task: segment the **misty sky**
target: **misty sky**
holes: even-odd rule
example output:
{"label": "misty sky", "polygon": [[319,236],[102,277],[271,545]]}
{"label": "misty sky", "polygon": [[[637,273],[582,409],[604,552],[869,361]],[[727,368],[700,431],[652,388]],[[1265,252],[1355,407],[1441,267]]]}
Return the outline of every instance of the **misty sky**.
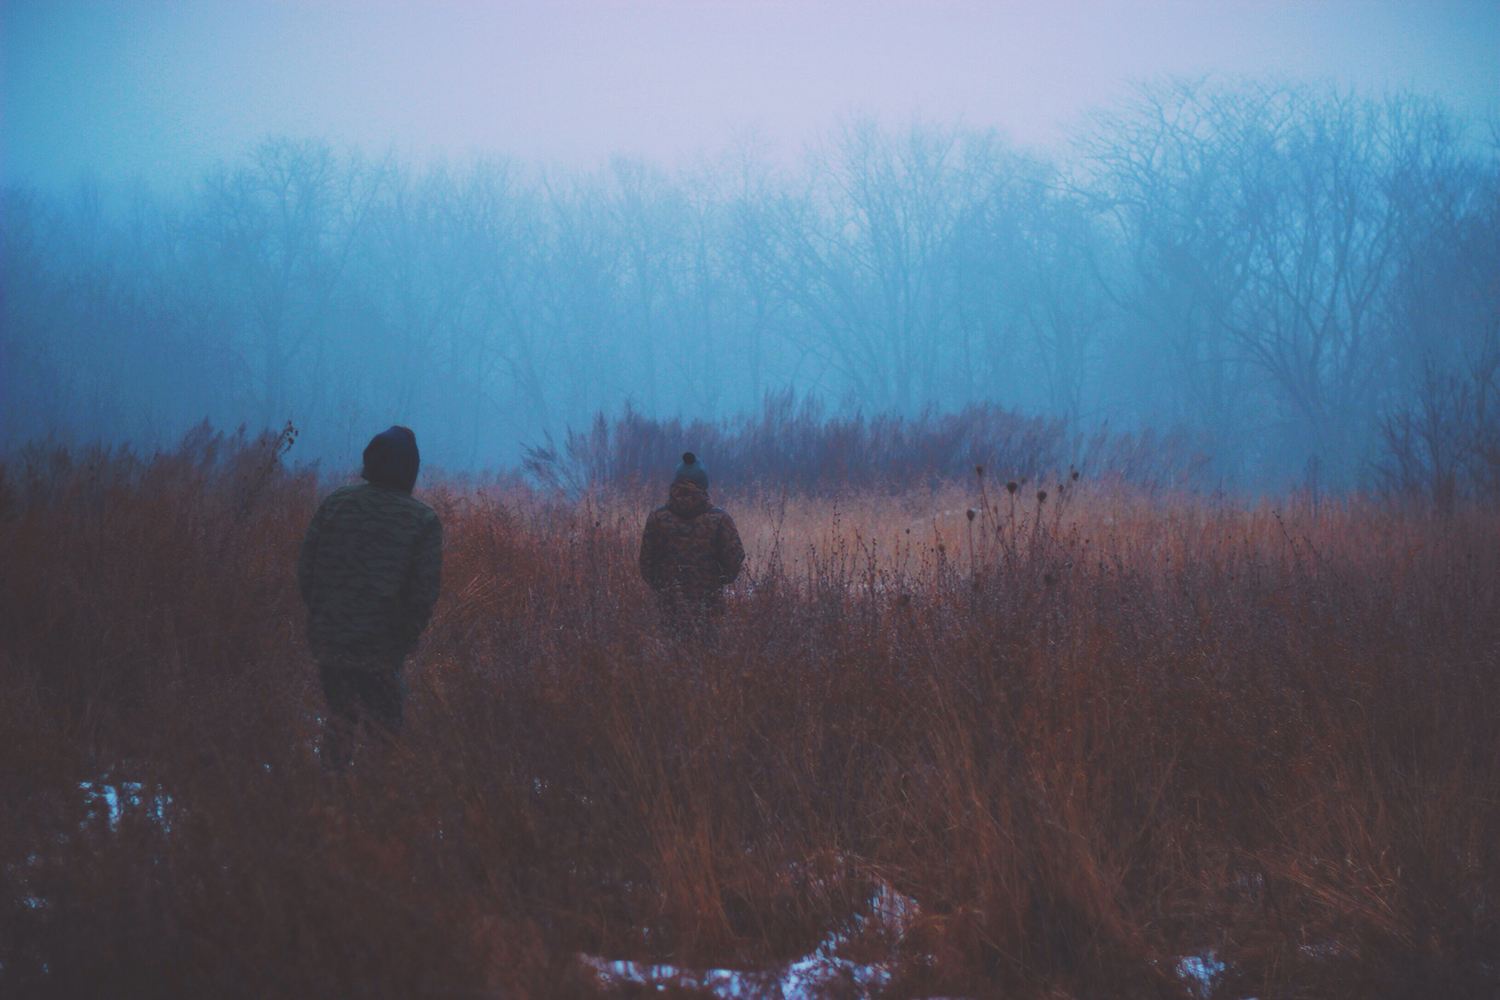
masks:
{"label": "misty sky", "polygon": [[1064,138],[1084,110],[1114,101],[1128,82],[1165,74],[1218,73],[1331,80],[1370,89],[1407,87],[1440,97],[1473,120],[1495,115],[1500,103],[1500,0],[1379,0],[1139,3],[1113,2],[635,2],[447,4],[196,2],[77,3],[54,0],[0,0],[3,76],[0,104],[0,177],[50,186],[87,173],[107,182],[141,176],[168,183],[192,177],[213,162],[238,156],[269,133],[322,138],[376,152],[463,157],[478,152],[584,167],[619,152],[671,164],[742,142],[787,159],[847,113],[872,113],[890,121],[924,117],[999,128],[1021,143],[1046,145]]}

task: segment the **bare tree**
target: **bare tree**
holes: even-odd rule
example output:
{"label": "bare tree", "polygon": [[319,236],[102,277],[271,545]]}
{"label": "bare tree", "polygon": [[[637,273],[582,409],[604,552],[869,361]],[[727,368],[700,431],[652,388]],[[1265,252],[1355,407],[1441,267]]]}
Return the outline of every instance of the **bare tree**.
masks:
{"label": "bare tree", "polygon": [[780,276],[780,290],[802,315],[809,344],[844,378],[859,400],[907,413],[939,396],[945,351],[956,323],[951,249],[962,217],[984,195],[979,180],[985,173],[972,164],[992,152],[988,137],[966,137],[954,130],[915,126],[897,136],[887,135],[869,121],[853,123],[842,132],[831,156],[814,163],[815,185],[802,195],[782,197],[776,219],[784,271]]}
{"label": "bare tree", "polygon": [[1141,403],[1147,418],[1208,430],[1220,444],[1219,472],[1232,477],[1240,470],[1252,432],[1256,381],[1250,367],[1227,335],[1228,318],[1247,280],[1252,251],[1248,220],[1235,196],[1240,178],[1227,149],[1227,123],[1244,99],[1235,94],[1206,95],[1199,84],[1181,82],[1145,87],[1123,109],[1099,116],[1092,132],[1081,141],[1085,191],[1094,209],[1106,215],[1122,246],[1126,265],[1119,274],[1099,274],[1108,296],[1134,319],[1132,354],[1145,360],[1141,391],[1154,397]]}
{"label": "bare tree", "polygon": [[246,166],[214,174],[208,181],[201,227],[214,259],[212,295],[234,321],[237,334],[232,349],[251,392],[254,407],[267,427],[287,419],[295,363],[323,332],[366,213],[378,188],[379,176],[339,163],[326,145],[274,138],[257,147]]}
{"label": "bare tree", "polygon": [[1235,405],[1258,397],[1255,374],[1270,391],[1269,422],[1260,427],[1279,436],[1283,468],[1311,455],[1342,484],[1349,484],[1372,444],[1374,411],[1391,373],[1392,345],[1387,303],[1405,239],[1424,223],[1413,217],[1420,207],[1413,194],[1437,183],[1453,141],[1451,126],[1437,107],[1409,98],[1370,101],[1332,90],[1288,86],[1216,88],[1181,83],[1144,90],[1134,106],[1113,118],[1087,145],[1097,172],[1100,202],[1116,210],[1137,266],[1133,306],[1165,331],[1194,406],[1222,433],[1237,416]]}
{"label": "bare tree", "polygon": [[1401,370],[1381,425],[1383,451],[1375,467],[1384,486],[1407,495],[1425,496],[1442,509],[1450,509],[1461,497],[1500,501],[1500,266],[1500,155],[1499,140],[1484,159],[1459,156],[1447,145],[1441,171],[1424,171],[1426,183],[1403,186],[1405,198],[1418,203],[1403,221],[1404,239],[1400,272],[1391,295],[1390,320]]}
{"label": "bare tree", "polygon": [[1497,149],[1474,144],[1439,107],[1408,97],[1369,101],[1323,88],[1179,83],[1144,87],[1128,105],[1100,118],[1071,163],[1021,154],[986,133],[919,125],[895,132],[856,120],[796,170],[776,171],[743,150],[702,169],[671,174],[628,160],[591,174],[533,174],[501,162],[409,169],[337,156],[321,144],[271,139],[179,200],[82,190],[65,200],[7,192],[0,222],[0,371],[4,390],[93,433],[170,434],[209,415],[221,423],[305,424],[301,449],[346,458],[377,415],[421,423],[438,462],[480,467],[518,456],[519,446],[634,402],[645,415],[729,416],[789,387],[841,405],[900,412],[994,401],[1088,422],[1111,419],[1209,438],[1224,482],[1276,488],[1315,458],[1338,485],[1350,485],[1380,447],[1436,483],[1451,475],[1455,497],[1484,493],[1500,344]]}

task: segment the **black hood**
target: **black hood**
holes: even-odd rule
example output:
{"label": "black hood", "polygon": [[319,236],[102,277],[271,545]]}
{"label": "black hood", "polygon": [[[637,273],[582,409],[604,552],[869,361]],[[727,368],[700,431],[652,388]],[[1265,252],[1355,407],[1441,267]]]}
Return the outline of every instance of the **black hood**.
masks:
{"label": "black hood", "polygon": [[420,461],[414,433],[404,426],[393,426],[373,437],[363,453],[363,478],[373,485],[409,493],[413,489],[418,473]]}

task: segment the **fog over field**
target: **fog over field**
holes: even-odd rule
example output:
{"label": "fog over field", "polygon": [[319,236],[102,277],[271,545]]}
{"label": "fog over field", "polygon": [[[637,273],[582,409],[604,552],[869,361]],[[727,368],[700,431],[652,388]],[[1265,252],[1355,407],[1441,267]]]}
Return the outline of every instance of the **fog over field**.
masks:
{"label": "fog over field", "polygon": [[549,2],[0,2],[0,996],[1015,998],[1496,1000],[1500,980],[1500,0]]}
{"label": "fog over field", "polygon": [[828,413],[913,414],[983,404],[1064,420],[1079,435],[1101,427],[1176,433],[1207,458],[1202,485],[1264,490],[1312,480],[1341,488],[1453,479],[1455,490],[1481,491],[1500,353],[1499,7],[1486,2],[1124,4],[913,3],[107,4],[6,2],[3,11],[3,90],[0,94],[0,350],[4,448],[45,436],[157,446],[196,424],[301,429],[297,455],[347,469],[373,428],[400,421],[415,428],[431,463],[466,470],[514,465],[525,449],[629,405],[649,416],[715,420],[758,411],[768,393],[812,398]]}

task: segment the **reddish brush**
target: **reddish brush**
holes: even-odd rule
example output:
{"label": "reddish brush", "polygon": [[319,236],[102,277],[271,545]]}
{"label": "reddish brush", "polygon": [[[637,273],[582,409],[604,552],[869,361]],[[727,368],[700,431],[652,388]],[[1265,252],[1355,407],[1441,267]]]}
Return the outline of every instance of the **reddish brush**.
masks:
{"label": "reddish brush", "polygon": [[[314,754],[321,704],[302,639],[292,564],[319,487],[275,462],[276,441],[226,440],[203,433],[172,454],[38,452],[3,468],[0,514],[0,795],[0,993],[551,994],[584,992],[596,979],[577,955],[669,961],[685,967],[776,968],[842,927],[852,958],[887,962],[889,994],[1184,996],[1179,959],[1213,950],[1223,996],[1493,995],[1500,972],[1500,725],[1500,535],[1492,511],[1431,518],[1356,501],[1249,508],[1095,487],[1056,475],[992,496],[984,483],[825,500],[726,494],[752,557],[714,646],[664,638],[634,564],[641,520],[654,498],[612,495],[559,504],[524,492],[418,486],[446,524],[445,597],[409,674],[413,689],[403,741],[330,779]],[[883,885],[913,901],[902,933],[848,923]]]}

